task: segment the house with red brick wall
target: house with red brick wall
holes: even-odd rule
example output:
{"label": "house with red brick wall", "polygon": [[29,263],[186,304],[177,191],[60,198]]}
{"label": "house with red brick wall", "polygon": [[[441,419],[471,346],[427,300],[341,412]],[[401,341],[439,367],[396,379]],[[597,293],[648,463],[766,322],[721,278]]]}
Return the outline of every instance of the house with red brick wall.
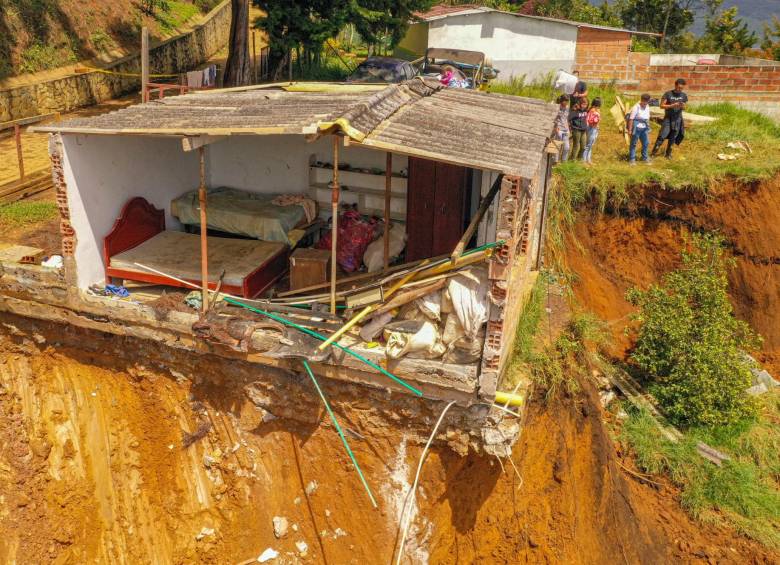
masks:
{"label": "house with red brick wall", "polygon": [[417,14],[417,21],[412,24],[398,48],[398,54],[414,57],[422,55],[426,48],[433,47],[462,49],[483,52],[499,72],[500,80],[523,75],[532,80],[561,69],[569,71],[583,67],[596,73],[626,71],[633,35],[656,35],[623,29],[504,11],[473,5],[437,5],[427,12]]}

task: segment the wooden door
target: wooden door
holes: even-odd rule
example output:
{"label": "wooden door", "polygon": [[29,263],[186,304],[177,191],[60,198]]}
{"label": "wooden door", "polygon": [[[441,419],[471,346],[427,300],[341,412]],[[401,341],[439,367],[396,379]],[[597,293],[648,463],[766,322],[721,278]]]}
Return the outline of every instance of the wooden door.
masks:
{"label": "wooden door", "polygon": [[464,231],[464,218],[468,172],[465,167],[436,162],[436,176],[434,200],[434,213],[432,245],[432,251],[429,256],[451,253],[458,242]]}
{"label": "wooden door", "polygon": [[457,243],[463,232],[464,216],[469,175],[469,170],[464,167],[416,158],[409,158],[409,169],[407,195],[407,235],[406,260],[410,261],[450,253]]}
{"label": "wooden door", "polygon": [[406,261],[413,261],[431,256],[434,213],[435,179],[435,162],[421,159],[409,158],[408,165],[407,202],[407,232]]}

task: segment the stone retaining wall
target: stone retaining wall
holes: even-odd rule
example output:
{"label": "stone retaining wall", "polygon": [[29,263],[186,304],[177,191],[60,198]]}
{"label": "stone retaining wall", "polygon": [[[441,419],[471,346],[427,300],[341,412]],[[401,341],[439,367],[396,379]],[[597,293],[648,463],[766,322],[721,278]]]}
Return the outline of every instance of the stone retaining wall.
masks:
{"label": "stone retaining wall", "polygon": [[[53,112],[65,112],[109,100],[140,88],[140,78],[136,76],[125,76],[100,72],[90,72],[0,91],[0,122],[8,121]],[[227,44],[229,36],[231,13],[229,0],[224,0],[205,17],[204,21],[188,33],[167,40],[150,49],[150,68],[152,73],[163,74],[174,74],[190,70],[205,62]],[[117,60],[104,69],[117,73],[140,74],[140,53]]]}

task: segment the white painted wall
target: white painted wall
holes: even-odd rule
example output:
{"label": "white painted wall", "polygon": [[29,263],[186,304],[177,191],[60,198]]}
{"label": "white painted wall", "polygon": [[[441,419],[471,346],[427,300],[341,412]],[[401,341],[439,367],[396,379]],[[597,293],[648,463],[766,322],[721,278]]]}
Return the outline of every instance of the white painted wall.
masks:
{"label": "white painted wall", "polygon": [[[307,142],[303,136],[286,135],[282,136],[235,136],[208,146],[207,152],[210,187],[227,186],[256,192],[275,193],[300,193],[309,191],[309,159],[313,154],[316,160],[331,163],[333,159],[332,141],[330,137],[322,138],[315,142]],[[352,166],[385,169],[385,152],[354,146],[345,147],[341,145],[339,149],[339,160]],[[407,167],[407,157],[393,156],[393,170],[397,172]]]}
{"label": "white painted wall", "polygon": [[572,25],[528,18],[497,12],[484,12],[476,14],[457,15],[429,22],[428,47],[455,48],[484,52],[492,61],[493,66],[501,71],[498,81],[525,74],[531,79],[559,69],[572,70],[575,60],[578,27]]}
{"label": "white painted wall", "polygon": [[[72,224],[77,237],[76,256],[78,286],[83,289],[104,279],[103,238],[110,231],[124,204],[133,197],[141,196],[166,213],[166,228],[177,230],[183,227],[170,213],[170,202],[183,193],[197,188],[199,171],[197,152],[184,152],[179,138],[63,134],[64,168]],[[309,193],[309,161],[312,154],[316,160],[332,162],[332,142],[329,137],[310,144],[301,136],[234,136],[207,146],[207,183],[209,187],[227,186],[255,192],[276,193]],[[356,167],[375,167],[384,169],[386,153],[365,148],[339,146],[340,161]],[[393,161],[394,172],[408,167],[407,157],[395,155]]]}
{"label": "white painted wall", "polygon": [[104,263],[102,258],[103,238],[110,231],[124,204],[132,197],[141,196],[157,207],[166,210],[166,227],[176,229],[181,226],[170,214],[170,201],[182,193],[198,186],[198,166],[197,153],[182,152],[181,140],[172,138],[150,138],[127,136],[83,135],[63,134],[64,170],[72,226],[75,230],[77,243],[75,253],[78,286],[83,289],[104,279]]}

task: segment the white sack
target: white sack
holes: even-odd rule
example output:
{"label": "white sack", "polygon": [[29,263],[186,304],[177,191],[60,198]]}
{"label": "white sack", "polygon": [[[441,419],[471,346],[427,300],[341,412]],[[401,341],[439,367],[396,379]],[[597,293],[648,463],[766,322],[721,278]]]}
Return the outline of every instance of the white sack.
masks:
{"label": "white sack", "polygon": [[487,320],[488,314],[488,296],[489,284],[486,268],[474,268],[450,279],[448,286],[449,295],[453,305],[453,310],[458,318],[467,338],[474,339],[482,326]]}
{"label": "white sack", "polygon": [[[367,268],[368,272],[375,272],[381,270],[384,266],[384,239],[381,235],[380,237],[368,245],[363,257],[363,261]],[[391,225],[389,232],[389,254],[391,259],[397,257],[404,248],[407,236],[405,226],[401,224],[395,223]]]}
{"label": "white sack", "polygon": [[429,322],[397,322],[388,325],[385,329],[384,334],[387,341],[386,350],[387,357],[391,359],[398,359],[405,356],[433,359],[442,356],[446,348],[441,342],[438,329]]}
{"label": "white sack", "polygon": [[415,300],[415,303],[421,312],[428,317],[436,321],[441,321],[441,292],[436,291]]}

